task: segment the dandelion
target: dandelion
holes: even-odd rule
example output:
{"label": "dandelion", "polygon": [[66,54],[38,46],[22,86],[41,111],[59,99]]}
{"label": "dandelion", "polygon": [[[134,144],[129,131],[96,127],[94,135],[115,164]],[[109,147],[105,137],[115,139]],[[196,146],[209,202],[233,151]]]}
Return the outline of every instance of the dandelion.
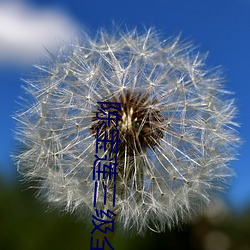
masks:
{"label": "dandelion", "polygon": [[[116,221],[123,230],[133,228],[139,233],[148,228],[157,231],[164,231],[165,226],[171,227],[192,218],[214,203],[217,191],[222,191],[226,185],[228,178],[234,174],[228,165],[235,155],[235,148],[239,141],[235,128],[237,124],[233,121],[236,111],[234,103],[227,91],[223,90],[222,78],[217,70],[207,70],[204,64],[205,57],[196,52],[191,44],[179,42],[179,38],[162,40],[156,31],[149,29],[142,35],[135,30],[110,34],[102,29],[94,40],[85,33],[80,41],[63,49],[44,66],[36,66],[39,70],[39,76],[31,80],[27,80],[25,89],[33,100],[14,117],[18,120],[19,128],[16,134],[24,149],[16,158],[18,170],[27,180],[35,181],[38,195],[49,204],[67,212],[76,212],[90,221],[90,214],[94,214],[93,202],[94,182],[92,178],[97,132],[97,128],[100,124],[95,115],[101,112],[96,102],[121,102],[118,124],[120,139],[117,156],[118,166],[116,182],[116,206],[112,208],[112,198],[108,195],[106,205],[103,204],[104,181],[108,186],[108,193],[112,193],[113,179],[106,179],[98,181],[97,207],[111,210],[117,214]],[[104,129],[109,135],[114,127],[112,123],[110,127],[104,127],[99,136],[104,137]],[[106,153],[112,156],[108,147]]]}

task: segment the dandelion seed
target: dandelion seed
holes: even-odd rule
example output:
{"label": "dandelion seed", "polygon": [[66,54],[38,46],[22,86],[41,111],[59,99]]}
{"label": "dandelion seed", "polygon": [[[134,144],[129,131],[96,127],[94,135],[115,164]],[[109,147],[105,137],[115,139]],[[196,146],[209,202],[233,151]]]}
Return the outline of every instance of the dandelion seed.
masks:
{"label": "dandelion seed", "polygon": [[[215,192],[224,189],[228,178],[233,174],[228,164],[234,157],[239,139],[234,127],[238,125],[233,121],[236,110],[234,104],[227,92],[223,90],[222,81],[218,71],[206,70],[203,56],[195,52],[190,44],[183,44],[177,39],[161,41],[158,34],[150,28],[145,34],[140,34],[135,30],[130,32],[110,34],[104,31],[100,31],[96,39],[91,39],[85,34],[80,42],[65,49],[47,66],[36,66],[42,74],[34,80],[27,81],[26,90],[34,100],[15,116],[19,123],[18,138],[25,149],[16,157],[18,169],[23,176],[29,180],[37,180],[38,195],[44,200],[68,212],[77,212],[84,216],[94,212],[93,203],[94,184],[92,178],[97,128],[100,122],[96,118],[96,114],[102,115],[96,102],[121,102],[118,124],[120,139],[117,156],[118,166],[116,182],[116,220],[123,229],[135,228],[138,233],[142,232],[147,228],[158,231],[163,231],[166,225],[170,227],[187,220],[200,213],[214,201]],[[97,208],[104,208],[103,199],[103,182],[107,183],[108,191],[106,209],[112,209],[112,195],[113,179],[98,182]],[[104,129],[109,135],[115,126],[112,122],[110,127],[104,126],[100,133],[100,138],[104,137]],[[112,156],[109,146],[106,153]]]}

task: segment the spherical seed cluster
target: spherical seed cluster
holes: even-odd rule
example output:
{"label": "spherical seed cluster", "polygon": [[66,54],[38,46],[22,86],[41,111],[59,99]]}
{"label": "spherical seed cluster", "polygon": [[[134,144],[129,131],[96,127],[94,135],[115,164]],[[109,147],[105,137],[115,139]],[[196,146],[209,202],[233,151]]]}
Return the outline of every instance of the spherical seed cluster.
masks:
{"label": "spherical seed cluster", "polygon": [[[104,31],[99,32],[95,40],[85,34],[80,42],[61,51],[57,58],[53,58],[49,66],[37,66],[41,73],[36,80],[27,81],[26,91],[33,97],[32,103],[15,116],[19,123],[18,137],[24,149],[16,158],[19,171],[28,179],[37,180],[38,194],[46,201],[69,212],[77,211],[84,215],[90,215],[85,219],[91,221],[90,214],[94,214],[93,201],[94,194],[93,165],[95,160],[96,134],[100,122],[95,115],[101,111],[96,102],[121,102],[120,116],[117,127],[120,133],[120,141],[117,154],[118,172],[116,180],[116,207],[112,207],[113,179],[104,178],[98,182],[97,207],[110,210],[117,213],[116,220],[123,229],[134,227],[140,233],[147,227],[162,232],[166,224],[170,227],[191,218],[212,203],[214,191],[224,189],[227,177],[233,175],[227,163],[233,159],[236,146],[239,140],[234,128],[235,105],[223,89],[218,72],[204,69],[204,58],[194,51],[190,44],[181,44],[178,39],[160,40],[156,32],[150,29],[141,35],[135,30],[125,33],[119,32],[111,35]],[[103,125],[99,137],[103,138],[105,130],[109,136],[115,126],[112,122],[110,127]],[[108,185],[107,205],[103,205],[104,183]],[[100,156],[111,155],[109,146]]]}

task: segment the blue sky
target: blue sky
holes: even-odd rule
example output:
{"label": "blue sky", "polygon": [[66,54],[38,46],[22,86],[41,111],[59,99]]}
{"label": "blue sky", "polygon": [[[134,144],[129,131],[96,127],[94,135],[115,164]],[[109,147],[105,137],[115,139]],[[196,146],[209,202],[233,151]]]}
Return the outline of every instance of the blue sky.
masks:
{"label": "blue sky", "polygon": [[249,166],[250,140],[250,113],[249,109],[250,89],[250,0],[128,0],[124,1],[114,0],[86,0],[76,1],[36,0],[20,1],[0,1],[0,81],[1,87],[0,96],[0,106],[1,122],[0,136],[1,140],[0,147],[0,175],[9,180],[15,180],[15,168],[11,166],[10,154],[15,148],[15,143],[13,137],[13,131],[15,127],[15,122],[11,117],[18,107],[17,102],[18,96],[22,95],[21,78],[29,75],[29,72],[34,71],[31,66],[46,54],[43,46],[47,47],[53,51],[60,39],[68,42],[79,28],[86,29],[92,34],[100,27],[110,28],[113,20],[116,24],[126,25],[132,28],[136,26],[140,28],[153,26],[167,37],[180,34],[182,38],[193,41],[201,52],[209,52],[207,63],[210,67],[222,65],[226,81],[225,88],[234,92],[239,112],[237,120],[241,125],[239,132],[244,142],[239,151],[238,160],[231,164],[238,176],[232,179],[232,184],[227,196],[232,206],[241,208],[245,205],[250,203],[250,170]]}

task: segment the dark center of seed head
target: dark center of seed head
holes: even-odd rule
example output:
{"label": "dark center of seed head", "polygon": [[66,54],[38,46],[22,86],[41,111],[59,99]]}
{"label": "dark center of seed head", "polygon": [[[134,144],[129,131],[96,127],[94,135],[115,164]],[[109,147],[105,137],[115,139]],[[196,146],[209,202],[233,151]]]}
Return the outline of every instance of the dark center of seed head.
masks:
{"label": "dark center of seed head", "polygon": [[[155,147],[160,144],[160,140],[163,136],[164,127],[164,118],[161,114],[159,108],[155,108],[158,102],[156,98],[151,98],[148,93],[139,93],[127,91],[122,93],[118,96],[114,96],[109,99],[111,100],[101,100],[107,102],[114,102],[121,103],[121,110],[117,113],[122,117],[118,119],[118,126],[116,127],[113,121],[109,127],[106,123],[100,126],[103,121],[96,118],[96,114],[99,113],[99,117],[102,115],[100,111],[100,107],[94,112],[92,121],[93,121],[91,128],[91,133],[96,136],[97,127],[99,126],[99,139],[104,139],[104,131],[107,131],[108,139],[110,139],[112,129],[119,129],[119,138],[121,141],[118,148],[119,150],[120,156],[124,154],[125,149],[127,150],[127,154],[131,155],[135,155],[143,153],[148,148],[152,150]],[[114,113],[118,111],[117,110],[111,108],[107,110]]]}

